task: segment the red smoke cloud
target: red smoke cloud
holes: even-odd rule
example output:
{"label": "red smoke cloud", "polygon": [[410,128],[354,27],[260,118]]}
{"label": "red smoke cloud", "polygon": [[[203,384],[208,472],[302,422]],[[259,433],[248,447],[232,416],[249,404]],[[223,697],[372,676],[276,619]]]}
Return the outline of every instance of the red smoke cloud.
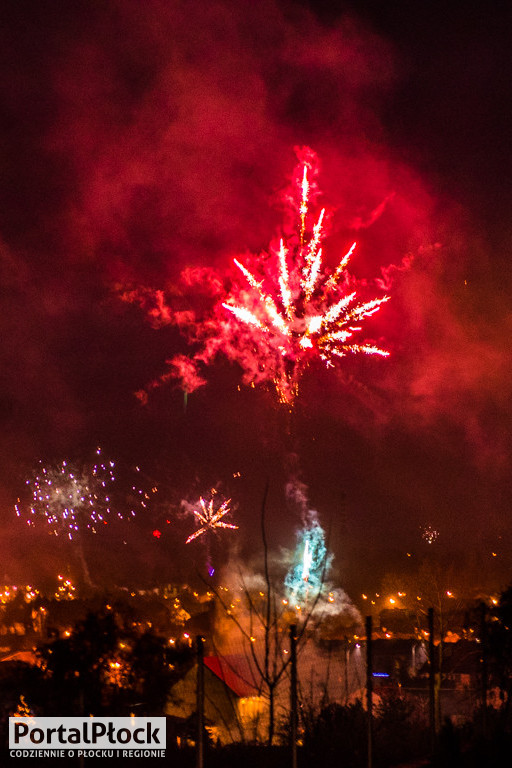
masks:
{"label": "red smoke cloud", "polygon": [[[304,139],[316,148],[322,160],[322,184],[335,212],[328,252],[337,255],[353,233],[358,231],[359,249],[354,268],[359,279],[393,263],[407,267],[417,255],[442,245],[443,259],[451,261],[456,246],[458,264],[451,266],[451,277],[461,286],[468,257],[455,241],[462,233],[454,224],[456,212],[445,200],[435,201],[426,184],[387,147],[378,112],[401,75],[390,46],[348,15],[326,29],[305,8],[285,14],[278,3],[234,4],[229,2],[176,4],[150,1],[144,5],[120,2],[110,17],[100,8],[68,40],[66,28],[55,36],[55,57],[48,62],[56,117],[41,139],[47,153],[66,164],[74,184],[57,212],[60,246],[66,258],[93,261],[109,279],[150,287],[154,305],[148,310],[154,326],[168,321],[167,308],[153,291],[164,288],[172,294],[180,271],[208,269],[199,279],[205,292],[219,294],[210,268],[223,267],[242,246],[255,253],[269,241],[269,229],[276,234],[283,211],[272,214],[270,204],[281,197],[282,180],[293,166],[292,147]],[[392,350],[406,349],[411,337],[416,345],[400,382],[388,371],[378,375],[407,409],[435,419],[438,407],[444,409],[446,388],[476,396],[486,375],[481,360],[504,356],[488,333],[478,343],[479,327],[470,331],[445,293],[443,274],[428,267],[428,254],[415,263],[415,277],[404,280],[394,322],[384,333]],[[435,315],[448,349],[438,350],[429,330]],[[456,337],[459,350],[449,371],[440,372]],[[183,303],[182,325],[197,319]],[[212,357],[219,342],[211,337],[204,359]],[[488,396],[500,398],[501,388],[488,382]],[[386,284],[399,267],[382,272],[382,286]],[[426,283],[417,294],[417,281]]]}
{"label": "red smoke cloud", "polygon": [[[87,445],[100,431],[121,442],[138,442],[143,417],[132,393],[157,380],[168,358],[170,379],[178,365],[190,391],[202,383],[186,360],[189,349],[169,321],[187,330],[214,307],[224,293],[228,266],[241,249],[257,255],[276,237],[288,210],[281,193],[291,180],[295,145],[312,145],[323,162],[319,171],[328,211],[330,235],[325,245],[326,268],[334,270],[340,253],[357,237],[358,249],[351,268],[362,289],[374,278],[393,297],[367,330],[393,354],[390,360],[351,360],[347,366],[311,377],[304,393],[310,413],[380,438],[396,428],[435,457],[444,450],[444,434],[452,435],[454,457],[462,444],[472,459],[499,472],[510,449],[509,302],[495,300],[500,279],[484,234],[474,237],[480,226],[442,193],[439,166],[430,180],[428,156],[420,172],[412,166],[417,155],[404,130],[388,134],[395,91],[405,73],[390,44],[347,14],[325,25],[304,7],[276,2],[186,2],[119,0],[106,4],[79,1],[23,10],[23,3],[10,4],[0,36],[2,127],[2,184],[0,212],[2,298],[0,308],[3,436],[0,451],[7,473],[15,474],[20,459]],[[177,451],[209,450],[208,440],[191,430],[175,441]],[[214,328],[202,327],[206,334],[196,340],[208,361],[221,344]],[[120,293],[138,304],[155,330],[147,331],[133,308],[118,301]],[[209,404],[202,402],[228,424],[230,403]],[[424,103],[425,130],[434,130],[436,109]],[[430,93],[434,101],[440,85],[436,81]],[[480,61],[471,74],[483,76]],[[146,435],[145,446],[160,444]]]}

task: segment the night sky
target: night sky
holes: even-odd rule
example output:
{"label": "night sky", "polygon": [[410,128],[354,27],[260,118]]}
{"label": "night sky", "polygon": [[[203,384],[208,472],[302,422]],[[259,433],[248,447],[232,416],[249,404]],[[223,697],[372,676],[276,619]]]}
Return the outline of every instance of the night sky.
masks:
{"label": "night sky", "polygon": [[[406,551],[418,559],[433,551],[458,558],[469,552],[487,567],[490,557],[502,582],[511,551],[510,496],[512,279],[510,265],[512,187],[510,82],[512,10],[509,3],[459,2],[216,2],[147,0],[33,2],[5,1],[0,9],[0,336],[0,483],[3,572],[12,579],[46,576],[73,555],[43,529],[27,531],[12,506],[37,462],[86,461],[97,445],[125,466],[140,465],[146,482],[159,484],[159,506],[112,532],[86,542],[92,564],[112,580],[181,576],[205,565],[203,547],[183,544],[194,522],[177,514],[179,503],[216,484],[236,503],[239,532],[225,531],[214,547],[218,565],[227,558],[228,542],[247,554],[258,548],[259,512],[265,485],[269,483],[268,528],[275,550],[293,548],[300,517],[285,499],[284,485],[293,477],[302,482],[330,537],[340,584],[358,591],[406,565]],[[192,351],[173,324],[153,327],[142,307],[119,298],[127,289],[163,290],[171,306],[180,296],[180,275],[185,268],[207,267],[227,275],[234,256],[264,250],[281,226],[279,197],[296,163],[295,146],[313,147],[321,160],[320,185],[333,212],[325,259],[334,267],[343,248],[357,238],[359,246],[350,268],[359,279],[390,278],[392,300],[371,320],[371,331],[392,353],[389,358],[351,358],[332,369],[310,366],[291,416],[277,403],[273,389],[245,387],[238,367],[222,356],[202,372],[209,383],[189,395],[186,411],[180,384],[172,381],[150,392],[146,406],[134,395],[165,372],[167,359]],[[440,531],[431,549],[421,537],[425,525]]]}

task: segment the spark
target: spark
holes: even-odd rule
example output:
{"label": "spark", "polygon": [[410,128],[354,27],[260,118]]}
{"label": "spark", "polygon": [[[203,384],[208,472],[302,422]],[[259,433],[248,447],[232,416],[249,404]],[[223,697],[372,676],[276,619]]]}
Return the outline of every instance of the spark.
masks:
{"label": "spark", "polygon": [[287,250],[286,250],[282,239],[281,238],[279,253],[279,263],[280,269],[279,278],[279,282],[281,294],[281,298],[287,317],[290,318],[291,314],[292,298],[288,282],[289,278],[286,260]]}
{"label": "spark", "polygon": [[197,530],[186,539],[187,544],[204,534],[208,532],[215,532],[217,528],[234,529],[238,529],[237,525],[225,522],[222,518],[230,512],[230,506],[231,498],[223,502],[215,509],[215,489],[212,489],[210,500],[208,502],[201,496],[199,500],[199,508],[192,510],[197,522],[199,526]]}
{"label": "spark", "polygon": [[304,581],[308,581],[311,567],[312,563],[312,554],[309,550],[309,541],[310,540],[306,539],[304,548],[303,565],[302,578]]}
{"label": "spark", "polygon": [[359,323],[379,310],[382,304],[389,300],[389,296],[363,301],[358,300],[357,291],[348,289],[354,284],[346,270],[356,247],[354,242],[341,259],[335,271],[330,276],[323,267],[322,243],[325,237],[324,221],[325,209],[321,210],[314,224],[309,230],[311,185],[308,175],[311,159],[296,176],[299,194],[299,233],[286,240],[282,238],[268,260],[267,255],[251,270],[238,259],[233,260],[246,283],[245,289],[235,285],[231,295],[220,305],[252,334],[254,345],[261,354],[261,368],[269,371],[281,402],[292,403],[297,393],[300,377],[311,359],[317,355],[329,368],[336,359],[351,354],[388,356],[389,352],[370,342],[358,342],[356,337],[361,331]]}
{"label": "spark", "polygon": [[301,227],[301,244],[302,244],[304,237],[305,226],[306,218],[308,211],[308,204],[310,187],[309,182],[307,176],[307,167],[305,163],[303,169],[301,188],[302,196],[300,207]]}

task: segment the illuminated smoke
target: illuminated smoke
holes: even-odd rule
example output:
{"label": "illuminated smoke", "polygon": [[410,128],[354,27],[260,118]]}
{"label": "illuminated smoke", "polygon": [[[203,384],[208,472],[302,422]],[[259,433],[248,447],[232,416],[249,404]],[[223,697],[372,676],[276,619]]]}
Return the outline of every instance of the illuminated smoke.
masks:
{"label": "illuminated smoke", "polygon": [[[300,517],[302,525],[297,534],[297,542],[294,552],[287,556],[288,569],[284,581],[284,588],[287,600],[291,607],[301,612],[310,611],[317,617],[325,618],[342,616],[356,623],[361,621],[359,613],[348,596],[342,588],[333,586],[331,571],[334,557],[327,547],[325,532],[318,519],[318,512],[310,507],[308,498],[307,487],[297,476],[292,476],[285,488],[286,499],[291,509]],[[291,465],[296,461],[297,457],[292,454],[289,458]]]}
{"label": "illuminated smoke", "polygon": [[297,538],[297,544],[294,557],[294,564],[287,574],[284,581],[287,598],[293,604],[305,605],[310,597],[313,602],[326,586],[326,578],[332,562],[332,555],[328,554],[325,542],[325,533],[317,520],[313,520],[308,526],[299,531]]}

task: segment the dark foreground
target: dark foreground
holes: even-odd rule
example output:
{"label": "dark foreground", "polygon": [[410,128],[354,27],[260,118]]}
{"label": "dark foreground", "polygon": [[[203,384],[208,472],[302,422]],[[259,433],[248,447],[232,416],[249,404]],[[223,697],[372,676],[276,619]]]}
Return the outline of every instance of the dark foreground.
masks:
{"label": "dark foreground", "polygon": [[[475,739],[470,743],[465,742],[466,733],[456,731],[447,736],[442,734],[434,758],[420,757],[404,762],[394,762],[381,753],[376,752],[374,756],[374,768],[503,768],[512,764],[512,739],[509,735],[495,736],[492,740]],[[85,757],[42,758],[38,757],[12,757],[7,749],[0,752],[0,765],[15,768],[84,768],[95,766],[114,768],[142,766],[146,768],[196,768],[196,757],[194,749],[187,748],[179,749],[167,749],[165,757]],[[238,745],[230,747],[209,748],[205,756],[205,768],[292,768],[290,749],[283,747],[266,748],[261,746]],[[353,755],[341,748],[335,757],[326,743],[316,754],[304,749],[298,750],[298,768],[367,768],[367,754]]]}

